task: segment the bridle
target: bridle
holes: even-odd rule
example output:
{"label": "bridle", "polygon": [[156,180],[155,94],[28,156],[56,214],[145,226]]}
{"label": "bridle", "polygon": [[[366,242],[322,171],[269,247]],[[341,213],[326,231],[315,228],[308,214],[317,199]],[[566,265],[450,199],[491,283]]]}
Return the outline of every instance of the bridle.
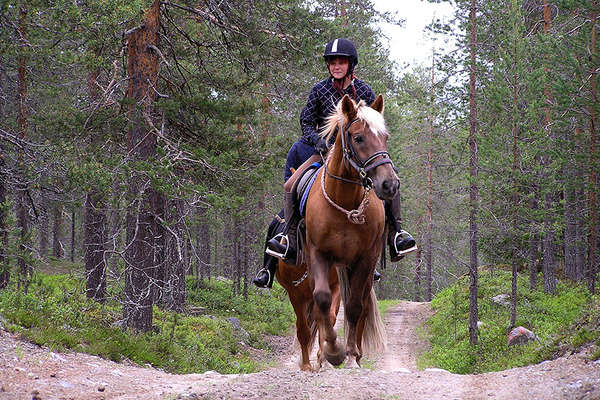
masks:
{"label": "bridle", "polygon": [[364,191],[362,200],[357,209],[351,210],[346,210],[331,199],[326,192],[324,174],[321,175],[321,190],[324,197],[330,205],[346,215],[349,221],[355,224],[364,224],[366,221],[365,213],[369,203],[369,194],[373,187],[373,182],[368,176],[369,171],[385,164],[391,164],[392,168],[397,172],[397,170],[394,166],[389,154],[387,151],[378,151],[373,154],[363,161],[358,155],[352,145],[349,129],[359,118],[355,118],[347,123],[343,129],[340,125],[341,133],[340,131],[343,151],[344,163],[347,163],[357,171],[360,177],[360,181],[353,180],[338,176],[333,175],[328,172],[327,167],[332,153],[324,162],[324,171],[330,177],[345,182],[364,186]]}
{"label": "bridle", "polygon": [[362,160],[355,150],[351,141],[349,128],[360,119],[356,118],[347,123],[340,131],[344,161],[358,172],[360,181],[353,180],[330,174],[327,170],[327,162],[324,163],[327,175],[335,179],[350,183],[361,185],[365,188],[373,188],[373,182],[368,176],[368,172],[382,165],[387,164],[391,164],[393,169],[397,172],[397,168],[394,165],[388,152],[386,151],[378,151],[371,155],[366,160]]}

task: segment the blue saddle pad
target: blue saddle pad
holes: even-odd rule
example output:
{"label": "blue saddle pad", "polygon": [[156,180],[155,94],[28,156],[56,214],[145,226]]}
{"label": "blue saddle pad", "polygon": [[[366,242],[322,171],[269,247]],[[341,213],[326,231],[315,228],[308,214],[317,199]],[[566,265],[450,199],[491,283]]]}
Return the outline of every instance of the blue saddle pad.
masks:
{"label": "blue saddle pad", "polygon": [[[306,204],[309,192],[322,166],[319,162],[314,162],[301,179],[305,178],[307,182],[303,184],[301,190],[298,194],[300,197],[299,210],[302,217],[306,216],[305,215],[306,209]],[[297,189],[301,188],[299,186]]]}

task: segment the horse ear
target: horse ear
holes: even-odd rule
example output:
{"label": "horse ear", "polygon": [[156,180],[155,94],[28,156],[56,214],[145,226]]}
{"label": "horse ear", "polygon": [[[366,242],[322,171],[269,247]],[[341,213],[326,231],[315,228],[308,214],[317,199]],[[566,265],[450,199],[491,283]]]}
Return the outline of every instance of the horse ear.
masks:
{"label": "horse ear", "polygon": [[348,120],[350,121],[355,119],[357,114],[357,110],[355,104],[347,94],[342,98],[342,112],[346,115]]}
{"label": "horse ear", "polygon": [[382,95],[380,94],[379,94],[371,106],[371,108],[372,108],[381,114],[383,114],[384,108],[384,100]]}

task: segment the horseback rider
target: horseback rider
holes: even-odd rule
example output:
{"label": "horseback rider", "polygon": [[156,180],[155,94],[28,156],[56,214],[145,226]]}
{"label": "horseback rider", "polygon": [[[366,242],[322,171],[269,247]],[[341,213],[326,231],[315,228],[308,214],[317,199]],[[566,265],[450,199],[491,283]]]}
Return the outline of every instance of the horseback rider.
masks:
{"label": "horseback rider", "polygon": [[[300,120],[303,135],[291,148],[286,161],[286,175],[290,167],[295,167],[296,171],[284,183],[284,211],[285,225],[282,233],[268,240],[265,251],[269,255],[293,262],[296,258],[297,240],[297,225],[300,218],[297,214],[293,190],[295,182],[313,163],[321,161],[321,156],[327,153],[329,145],[334,142],[335,136],[329,144],[319,134],[318,129],[323,127],[326,119],[333,111],[343,96],[347,94],[357,102],[363,100],[369,105],[374,102],[375,96],[369,85],[354,76],[354,69],[358,63],[358,56],[355,45],[349,39],[339,38],[327,43],[323,57],[327,64],[330,77],[315,84],[309,95],[307,103],[301,113]],[[386,220],[388,227],[388,242],[391,260],[396,263],[406,254],[417,249],[415,241],[412,236],[401,228],[400,207],[400,198],[398,194],[393,200],[385,202]],[[254,282],[258,287],[271,287],[276,263],[265,263],[265,267],[258,272]],[[380,280],[380,274],[375,270],[374,281]],[[302,157],[297,157],[301,151]]]}

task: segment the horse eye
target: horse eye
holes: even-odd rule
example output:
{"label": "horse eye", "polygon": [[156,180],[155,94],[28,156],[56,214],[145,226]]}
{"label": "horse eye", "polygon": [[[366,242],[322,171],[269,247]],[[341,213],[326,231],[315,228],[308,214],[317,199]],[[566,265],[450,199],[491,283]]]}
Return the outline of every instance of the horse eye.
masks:
{"label": "horse eye", "polygon": [[354,137],[354,141],[358,144],[363,143],[364,139],[361,135],[358,135]]}

